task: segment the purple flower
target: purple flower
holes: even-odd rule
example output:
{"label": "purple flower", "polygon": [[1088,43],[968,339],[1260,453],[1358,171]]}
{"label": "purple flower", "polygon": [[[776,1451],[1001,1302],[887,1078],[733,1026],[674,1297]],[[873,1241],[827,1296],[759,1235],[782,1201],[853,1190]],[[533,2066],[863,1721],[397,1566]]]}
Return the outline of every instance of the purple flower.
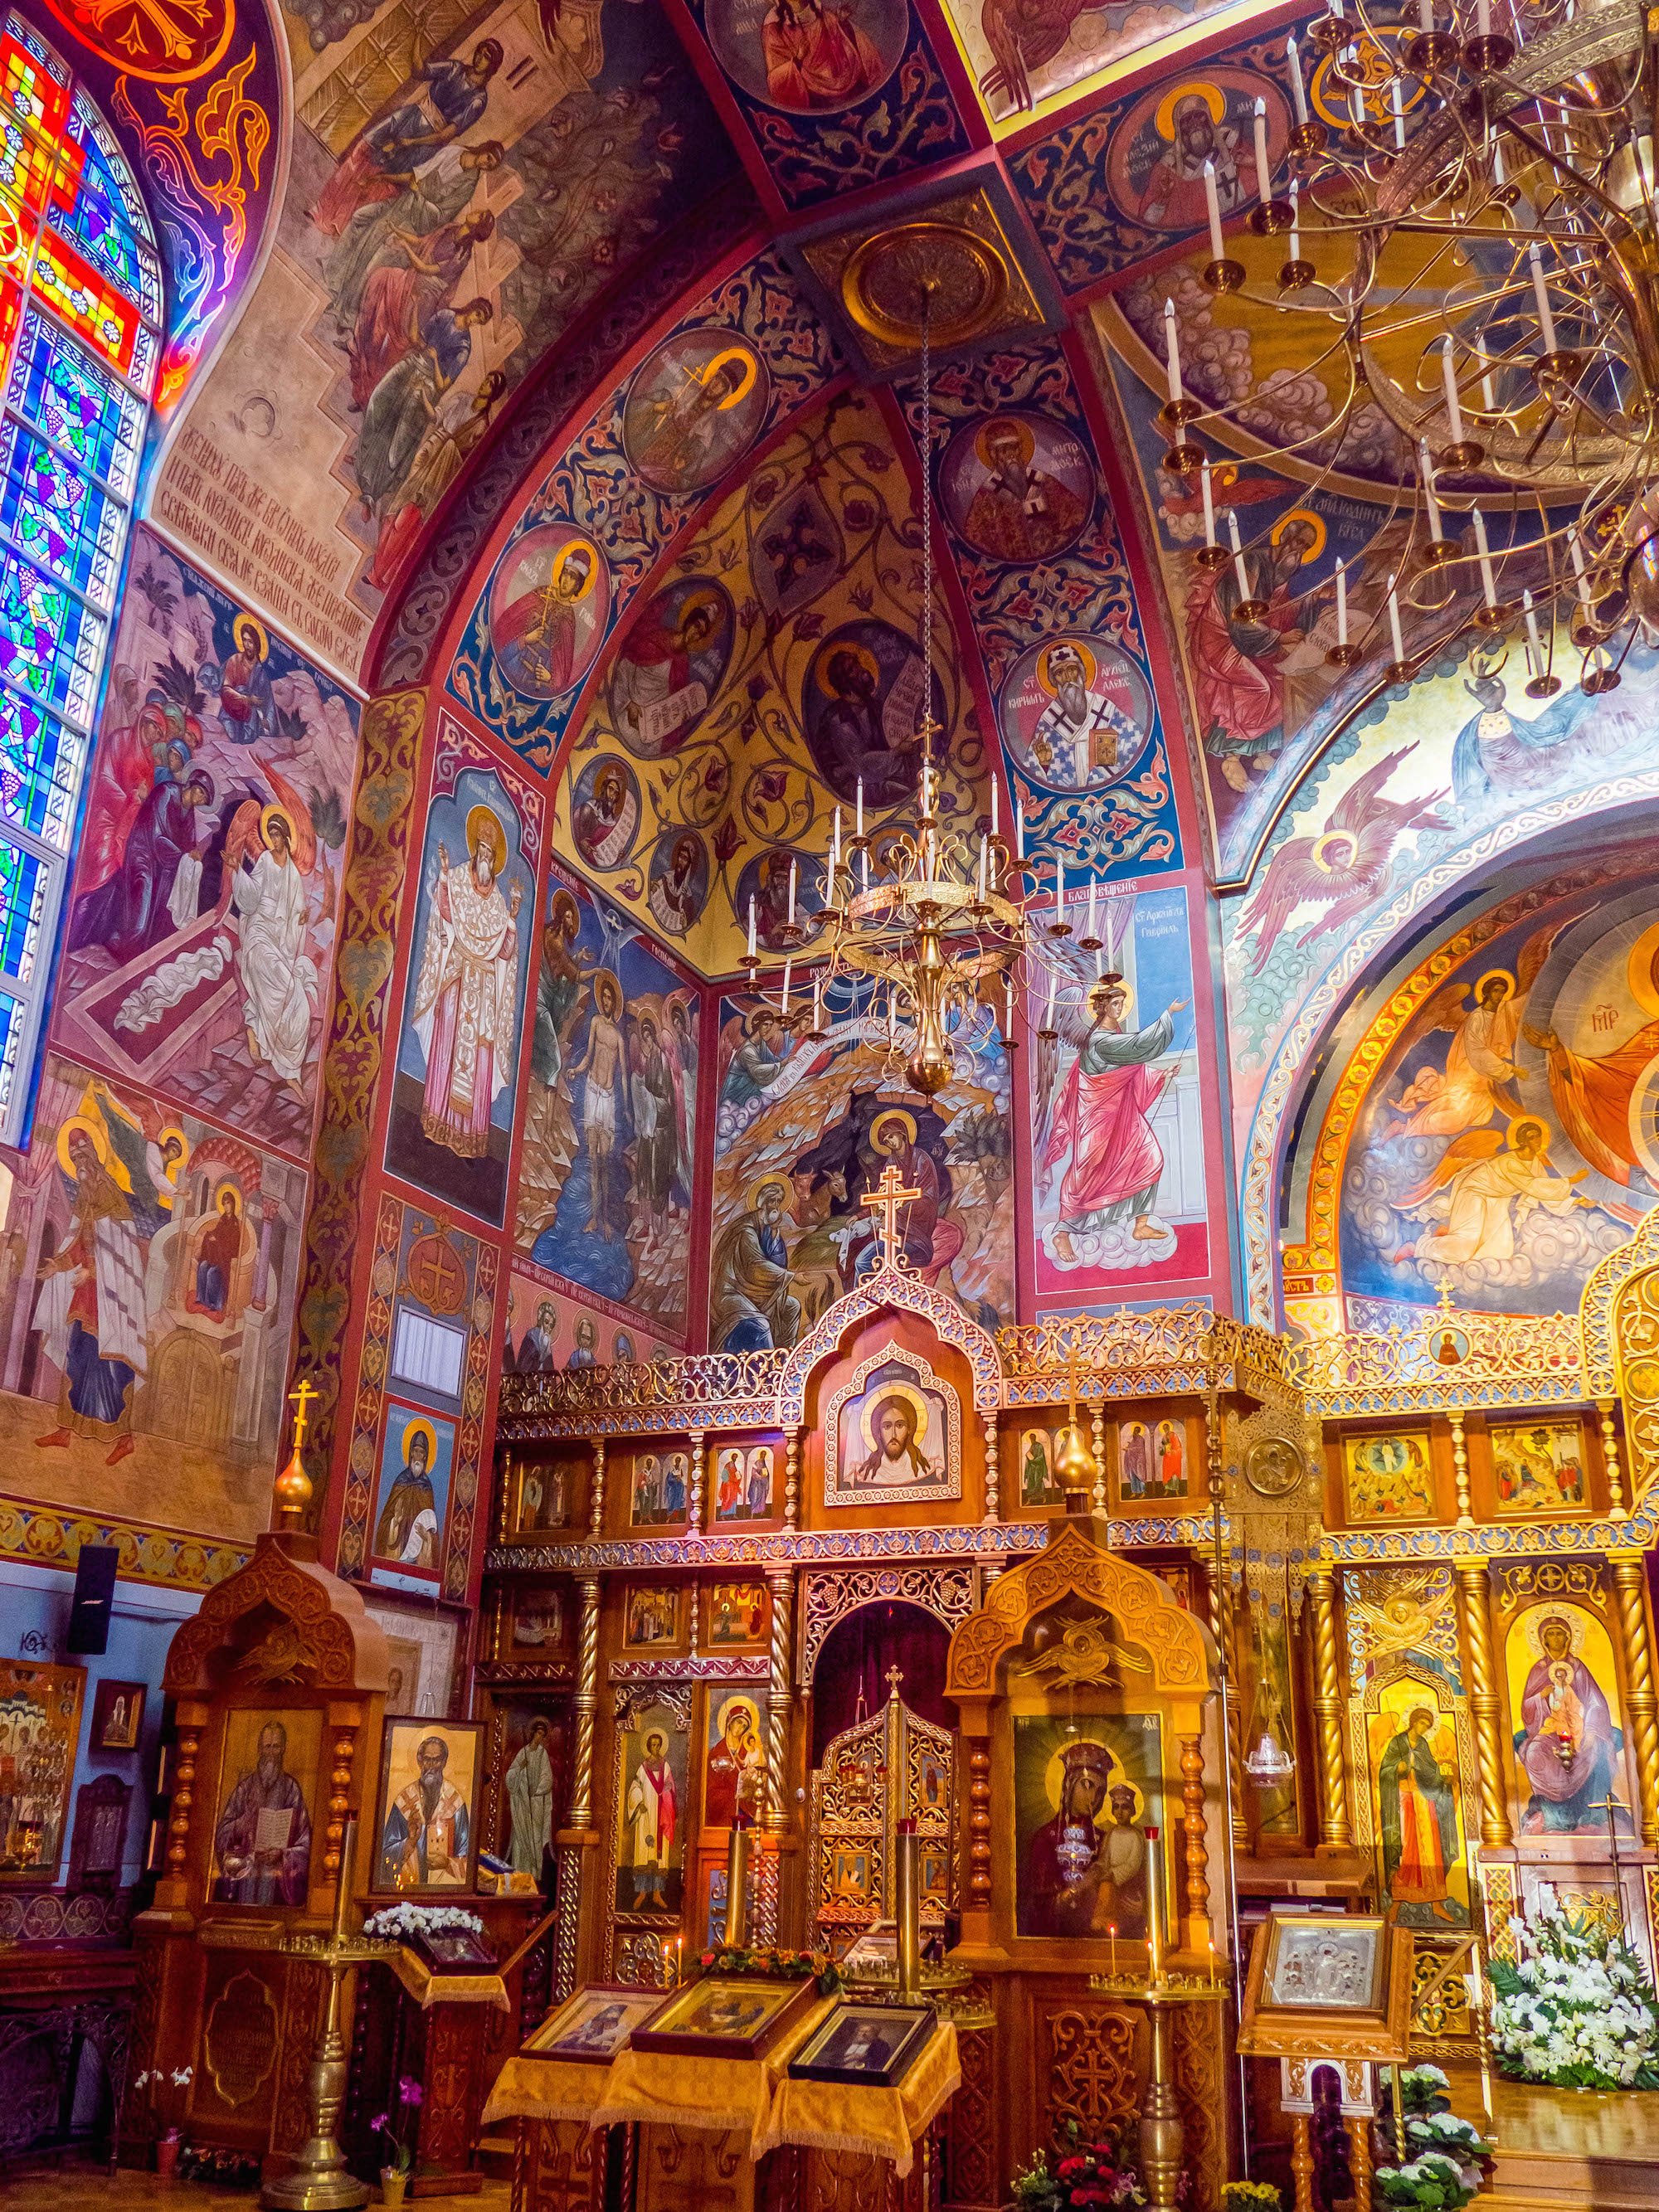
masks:
{"label": "purple flower", "polygon": [[384,2112],[372,2118],[369,2124],[372,2130],[375,2132],[386,2131],[387,2124],[387,2114]]}
{"label": "purple flower", "polygon": [[422,2101],[422,2091],[420,2083],[410,2076],[405,2075],[400,2079],[398,2087],[399,2100],[406,2106],[419,2107]]}

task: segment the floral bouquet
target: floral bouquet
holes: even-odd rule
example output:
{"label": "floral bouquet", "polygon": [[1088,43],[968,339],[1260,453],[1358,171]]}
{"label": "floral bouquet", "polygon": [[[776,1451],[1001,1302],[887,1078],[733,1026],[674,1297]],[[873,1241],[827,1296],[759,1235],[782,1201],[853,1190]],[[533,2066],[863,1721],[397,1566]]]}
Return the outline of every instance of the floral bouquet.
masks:
{"label": "floral bouquet", "polygon": [[1280,2189],[1269,2182],[1255,2180],[1236,2180],[1224,2183],[1222,2191],[1223,2212],[1283,2212],[1283,2202]]}
{"label": "floral bouquet", "polygon": [[1123,2162],[1118,2146],[1109,2138],[1086,2139],[1074,2121],[1068,2123],[1067,2141],[1051,2166],[1048,2153],[1039,2152],[1029,2167],[1014,2179],[1014,2197],[1022,2212],[1098,2212],[1104,2207],[1137,2208],[1146,2205],[1146,2198],[1134,2173]]}
{"label": "floral bouquet", "polygon": [[1496,1996],[1491,2022],[1498,2070],[1512,2078],[1567,2087],[1601,2090],[1659,2087],[1659,2002],[1644,1967],[1624,1939],[1566,1910],[1547,1887],[1536,1899],[1531,1926],[1516,1918],[1509,1923],[1522,1955],[1516,1964],[1493,1956],[1488,1968]]}
{"label": "floral bouquet", "polygon": [[696,1961],[702,1972],[726,1975],[748,1975],[780,1979],[816,1978],[821,1995],[830,1995],[842,1984],[839,1967],[827,1953],[778,1947],[733,1946],[720,1944],[704,1950]]}
{"label": "floral bouquet", "polygon": [[410,2125],[410,2116],[419,2109],[422,2100],[422,2085],[406,2075],[398,2081],[396,2106],[374,2116],[370,2122],[371,2130],[384,2139],[387,2146],[386,2170],[407,2175],[415,2163],[414,2129]]}
{"label": "floral bouquet", "polygon": [[1374,2191],[1385,2205],[1406,2208],[1422,2208],[1422,2212],[1457,2212],[1476,2195],[1480,2185],[1454,2156],[1431,2150],[1401,2165],[1377,2167],[1374,2178]]}
{"label": "floral bouquet", "polygon": [[362,1933],[368,1937],[411,1942],[421,1936],[452,1932],[465,1932],[482,1937],[485,1926],[480,1916],[458,1906],[405,1902],[381,1908],[364,1919]]}
{"label": "floral bouquet", "polygon": [[1378,2123],[1386,2155],[1398,2166],[1402,2158],[1411,2165],[1432,2154],[1447,2157],[1458,2166],[1471,2195],[1489,2181],[1495,2158],[1493,2149],[1471,2123],[1451,2112],[1448,2077],[1437,2065],[1425,2064],[1402,2070],[1401,2086],[1406,2139],[1403,2154],[1395,2140],[1391,2087],[1385,2075],[1379,2094]]}

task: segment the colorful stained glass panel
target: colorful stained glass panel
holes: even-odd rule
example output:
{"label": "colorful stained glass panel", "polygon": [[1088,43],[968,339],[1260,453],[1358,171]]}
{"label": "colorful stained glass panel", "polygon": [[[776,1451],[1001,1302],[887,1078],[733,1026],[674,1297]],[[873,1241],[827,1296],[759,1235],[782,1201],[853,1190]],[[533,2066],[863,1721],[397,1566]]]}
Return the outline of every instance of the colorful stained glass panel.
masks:
{"label": "colorful stained glass panel", "polygon": [[13,422],[0,424],[0,527],[32,561],[108,611],[112,605],[125,531],[125,514],[62,455]]}
{"label": "colorful stained glass panel", "polygon": [[75,198],[73,179],[61,178],[59,153],[27,131],[17,118],[0,106],[0,188],[33,214],[39,215],[53,192],[55,179],[58,180],[57,198],[60,212],[66,212]]}
{"label": "colorful stained glass panel", "polygon": [[130,499],[136,486],[145,425],[144,408],[125,388],[88,360],[47,319],[32,308],[27,313],[5,401],[25,415],[93,475],[101,478],[120,498]]}
{"label": "colorful stained glass panel", "polygon": [[72,842],[80,778],[89,742],[18,693],[0,688],[0,809],[8,819],[67,853]]}
{"label": "colorful stained glass panel", "polygon": [[134,371],[142,324],[136,307],[120,295],[72,246],[47,231],[37,242],[33,265],[33,283],[59,318],[118,370],[138,381]]}
{"label": "colorful stained glass panel", "polygon": [[106,623],[63,586],[50,580],[11,551],[0,547],[0,678],[29,693],[34,699],[88,727],[91,721],[106,633]]}
{"label": "colorful stained glass panel", "polygon": [[108,127],[81,94],[76,93],[62,152],[66,178],[72,173],[86,188],[94,191],[114,216],[138,237],[153,245],[154,234],[145,207]]}
{"label": "colorful stained glass panel", "polygon": [[52,50],[17,15],[10,15],[0,40],[0,98],[44,136],[55,141],[62,133],[68,118],[70,95],[68,70]]}
{"label": "colorful stained glass panel", "polygon": [[0,993],[0,1114],[9,1113],[17,1085],[18,1066],[31,1034],[30,1008],[23,1002]]}
{"label": "colorful stained glass panel", "polygon": [[37,958],[44,901],[48,882],[48,865],[28,849],[0,838],[0,970],[24,984],[29,981]]}

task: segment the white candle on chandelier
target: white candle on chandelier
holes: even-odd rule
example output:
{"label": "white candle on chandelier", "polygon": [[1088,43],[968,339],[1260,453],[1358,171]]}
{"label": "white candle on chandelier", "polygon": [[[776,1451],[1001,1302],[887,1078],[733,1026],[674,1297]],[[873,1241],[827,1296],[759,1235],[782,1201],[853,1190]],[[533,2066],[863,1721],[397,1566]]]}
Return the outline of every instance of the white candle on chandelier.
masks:
{"label": "white candle on chandelier", "polygon": [[1529,672],[1535,676],[1540,672],[1543,663],[1543,653],[1540,636],[1534,606],[1533,596],[1529,589],[1523,589],[1522,603],[1527,635],[1527,654]]}
{"label": "white candle on chandelier", "polygon": [[1297,125],[1305,126],[1309,119],[1304,88],[1302,79],[1297,41],[1293,34],[1286,38],[1286,56]]}
{"label": "white candle on chandelier", "polygon": [[1365,124],[1365,117],[1363,94],[1357,84],[1351,88],[1350,97],[1351,118],[1353,130],[1357,132],[1363,132]]}
{"label": "white candle on chandelier", "polygon": [[1388,606],[1394,657],[1396,665],[1404,665],[1405,654],[1396,587],[1397,577],[1390,577],[1388,591]]}
{"label": "white candle on chandelier", "polygon": [[1209,228],[1212,260],[1219,261],[1224,258],[1224,252],[1216,170],[1213,161],[1206,159],[1202,173]]}
{"label": "white candle on chandelier", "polygon": [[1486,604],[1489,608],[1496,605],[1495,579],[1484,517],[1478,508],[1472,514]]}
{"label": "white candle on chandelier", "polygon": [[1212,471],[1210,461],[1206,458],[1201,465],[1200,485],[1206,546],[1212,547],[1216,544]]}
{"label": "white candle on chandelier", "polygon": [[1227,516],[1231,552],[1237,584],[1242,599],[1249,599],[1250,592],[1248,574],[1243,554],[1236,511],[1229,508]]}
{"label": "white candle on chandelier", "polygon": [[1539,244],[1535,240],[1528,246],[1528,261],[1545,353],[1551,356],[1558,350],[1555,328],[1549,301]]}
{"label": "white candle on chandelier", "polygon": [[1499,190],[1504,188],[1506,179],[1501,136],[1494,134],[1492,143],[1492,162],[1494,187]]}
{"label": "white candle on chandelier", "polygon": [[755,897],[751,896],[749,903],[747,949],[749,958],[753,959],[757,954],[757,908]]}
{"label": "white candle on chandelier", "polygon": [[1096,984],[1099,984],[1103,979],[1103,951],[1102,948],[1097,947],[1094,957],[1094,970]]}
{"label": "white candle on chandelier", "polygon": [[991,787],[990,836],[994,840],[999,837],[1000,812],[1000,787],[994,773]]}
{"label": "white candle on chandelier", "polygon": [[1390,79],[1390,96],[1395,152],[1403,153],[1405,147],[1405,126],[1403,107],[1400,82],[1397,76]]}
{"label": "white candle on chandelier", "polygon": [[1051,970],[1049,982],[1045,1028],[1054,1030],[1057,988],[1057,978]]}
{"label": "white candle on chandelier", "polygon": [[896,1041],[896,1006],[892,986],[890,981],[887,994],[887,1024],[889,1048],[891,1049]]}
{"label": "white candle on chandelier", "polygon": [[1055,921],[1057,926],[1063,924],[1065,920],[1064,903],[1065,882],[1063,860],[1056,854],[1055,864]]}
{"label": "white candle on chandelier", "polygon": [[1264,97],[1257,96],[1254,106],[1253,126],[1257,188],[1259,197],[1265,201],[1271,196],[1271,166],[1268,157],[1267,130],[1267,106]]}
{"label": "white candle on chandelier", "polygon": [[857,839],[862,841],[864,835],[864,787],[863,780],[860,776],[857,781],[855,834]]}
{"label": "white candle on chandelier", "polygon": [[1339,647],[1346,647],[1348,641],[1348,611],[1345,561],[1339,557],[1335,564],[1336,617]]}
{"label": "white candle on chandelier", "polygon": [[1418,12],[1419,30],[1425,35],[1431,34],[1434,28],[1432,0],[1419,0]]}
{"label": "white candle on chandelier", "polygon": [[1098,878],[1091,875],[1089,884],[1086,934],[1091,938],[1097,936],[1097,900]]}
{"label": "white candle on chandelier", "polygon": [[792,857],[790,865],[787,890],[787,924],[793,928],[796,917],[797,874],[797,860]]}
{"label": "white candle on chandelier", "polygon": [[815,974],[813,987],[813,1000],[812,1029],[815,1033],[822,1030],[822,974]]}
{"label": "white candle on chandelier", "polygon": [[1477,13],[1477,33],[1479,38],[1484,40],[1491,37],[1491,11],[1490,0],[1478,0]]}
{"label": "white candle on chandelier", "polygon": [[1006,1040],[1012,1037],[1014,993],[1012,980],[1005,975],[1004,1036]]}
{"label": "white candle on chandelier", "polygon": [[1419,441],[1419,477],[1424,495],[1431,541],[1440,541],[1443,536],[1441,514],[1434,489],[1432,469],[1427,442]]}
{"label": "white candle on chandelier", "polygon": [[1178,405],[1182,397],[1182,379],[1176,311],[1172,298],[1166,297],[1164,313],[1167,398],[1171,405]]}
{"label": "white candle on chandelier", "polygon": [[1577,596],[1587,611],[1591,605],[1589,589],[1584,558],[1578,536],[1575,531],[1569,538],[1569,548],[1577,587]]}
{"label": "white candle on chandelier", "polygon": [[1464,422],[1458,389],[1454,355],[1454,343],[1449,332],[1443,341],[1441,356],[1443,380],[1451,442],[1461,444],[1464,437]]}
{"label": "white candle on chandelier", "polygon": [[983,906],[986,901],[988,863],[988,841],[982,836],[980,843],[978,862],[977,898],[979,905]]}
{"label": "white candle on chandelier", "polygon": [[1299,224],[1299,199],[1297,181],[1293,178],[1289,185],[1289,198],[1291,212],[1290,240],[1290,258],[1293,262],[1301,260],[1301,245]]}
{"label": "white candle on chandelier", "polygon": [[832,903],[836,895],[836,878],[838,873],[841,860],[842,832],[842,810],[838,805],[835,811],[830,866],[830,896]]}
{"label": "white candle on chandelier", "polygon": [[787,1018],[789,1010],[791,995],[792,961],[786,958],[783,973],[781,996],[781,1012]]}
{"label": "white candle on chandelier", "polygon": [[862,892],[867,894],[869,888],[869,854],[867,847],[860,849],[860,862]]}
{"label": "white candle on chandelier", "polygon": [[1025,819],[1022,806],[1017,803],[1015,809],[1016,848],[1017,858],[1022,864],[1025,858]]}

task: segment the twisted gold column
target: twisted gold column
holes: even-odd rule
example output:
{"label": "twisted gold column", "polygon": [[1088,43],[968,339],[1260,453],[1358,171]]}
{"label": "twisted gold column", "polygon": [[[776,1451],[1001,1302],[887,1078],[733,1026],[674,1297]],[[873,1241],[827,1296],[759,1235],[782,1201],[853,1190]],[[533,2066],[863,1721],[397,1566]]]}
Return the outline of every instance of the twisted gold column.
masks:
{"label": "twisted gold column", "polygon": [[784,1503],[784,1524],[792,1529],[799,1525],[800,1462],[801,1459],[801,1430],[792,1427],[786,1435],[786,1484]]}
{"label": "twisted gold column", "polygon": [[984,1437],[986,1462],[984,1521],[994,1524],[1000,1519],[1000,1439],[996,1415],[991,1413],[984,1418]]}
{"label": "twisted gold column", "polygon": [[1449,1417],[1452,1440],[1458,1528],[1468,1528],[1474,1525],[1472,1512],[1467,1447],[1463,1413],[1455,1409]]}
{"label": "twisted gold column", "polygon": [[1307,1588],[1314,1607],[1316,1675],[1315,1707],[1317,1718],[1322,1794],[1322,1841],[1327,1847],[1345,1849],[1352,1846],[1352,1836],[1342,1738],[1342,1681],[1337,1630],[1334,1577],[1329,1567],[1321,1564],[1310,1573]]}
{"label": "twisted gold column", "polygon": [[587,1829],[593,1824],[592,1791],[597,1717],[599,1703],[599,1640],[601,1583],[598,1577],[584,1577],[577,1583],[582,1603],[579,1632],[577,1685],[574,1702],[576,1727],[574,1765],[568,1820],[572,1829]]}
{"label": "twisted gold column", "polygon": [[770,1595],[769,1696],[767,1765],[768,1785],[763,1827],[775,1834],[787,1827],[787,1777],[791,1711],[790,1659],[793,1584],[793,1571],[785,1568],[769,1572],[767,1578]]}
{"label": "twisted gold column", "polygon": [[1092,1450],[1096,1466],[1096,1477],[1092,1498],[1094,1511],[1103,1516],[1108,1510],[1106,1460],[1106,1439],[1104,1400],[1096,1404],[1092,1419]]}
{"label": "twisted gold column", "polygon": [[593,1468],[592,1487],[590,1510],[590,1531],[596,1537],[602,1534],[607,1455],[607,1441],[603,1436],[591,1439]]}
{"label": "twisted gold column", "polygon": [[699,1429],[690,1431],[691,1462],[688,1511],[688,1534],[696,1535],[703,1532],[703,1504],[706,1469],[707,1432]]}
{"label": "twisted gold column", "polygon": [[1609,1553],[1624,1639],[1627,1676],[1626,1717],[1634,1741],[1642,1842],[1650,1847],[1659,1844],[1659,1706],[1655,1690],[1652,1632],[1646,1600],[1644,1561],[1640,1553]]}
{"label": "twisted gold column", "polygon": [[1459,1560],[1455,1567],[1470,1671],[1469,1702],[1474,1726],[1480,1781],[1482,1844],[1496,1848],[1507,1847],[1512,1841],[1500,1729],[1500,1718],[1490,1613],[1491,1590],[1488,1567],[1485,1559]]}
{"label": "twisted gold column", "polygon": [[1628,1510],[1625,1503],[1621,1466],[1617,1434],[1613,1420],[1613,1401],[1609,1399],[1599,1399],[1595,1401],[1599,1415],[1602,1448],[1609,1492],[1609,1519],[1628,1518]]}

